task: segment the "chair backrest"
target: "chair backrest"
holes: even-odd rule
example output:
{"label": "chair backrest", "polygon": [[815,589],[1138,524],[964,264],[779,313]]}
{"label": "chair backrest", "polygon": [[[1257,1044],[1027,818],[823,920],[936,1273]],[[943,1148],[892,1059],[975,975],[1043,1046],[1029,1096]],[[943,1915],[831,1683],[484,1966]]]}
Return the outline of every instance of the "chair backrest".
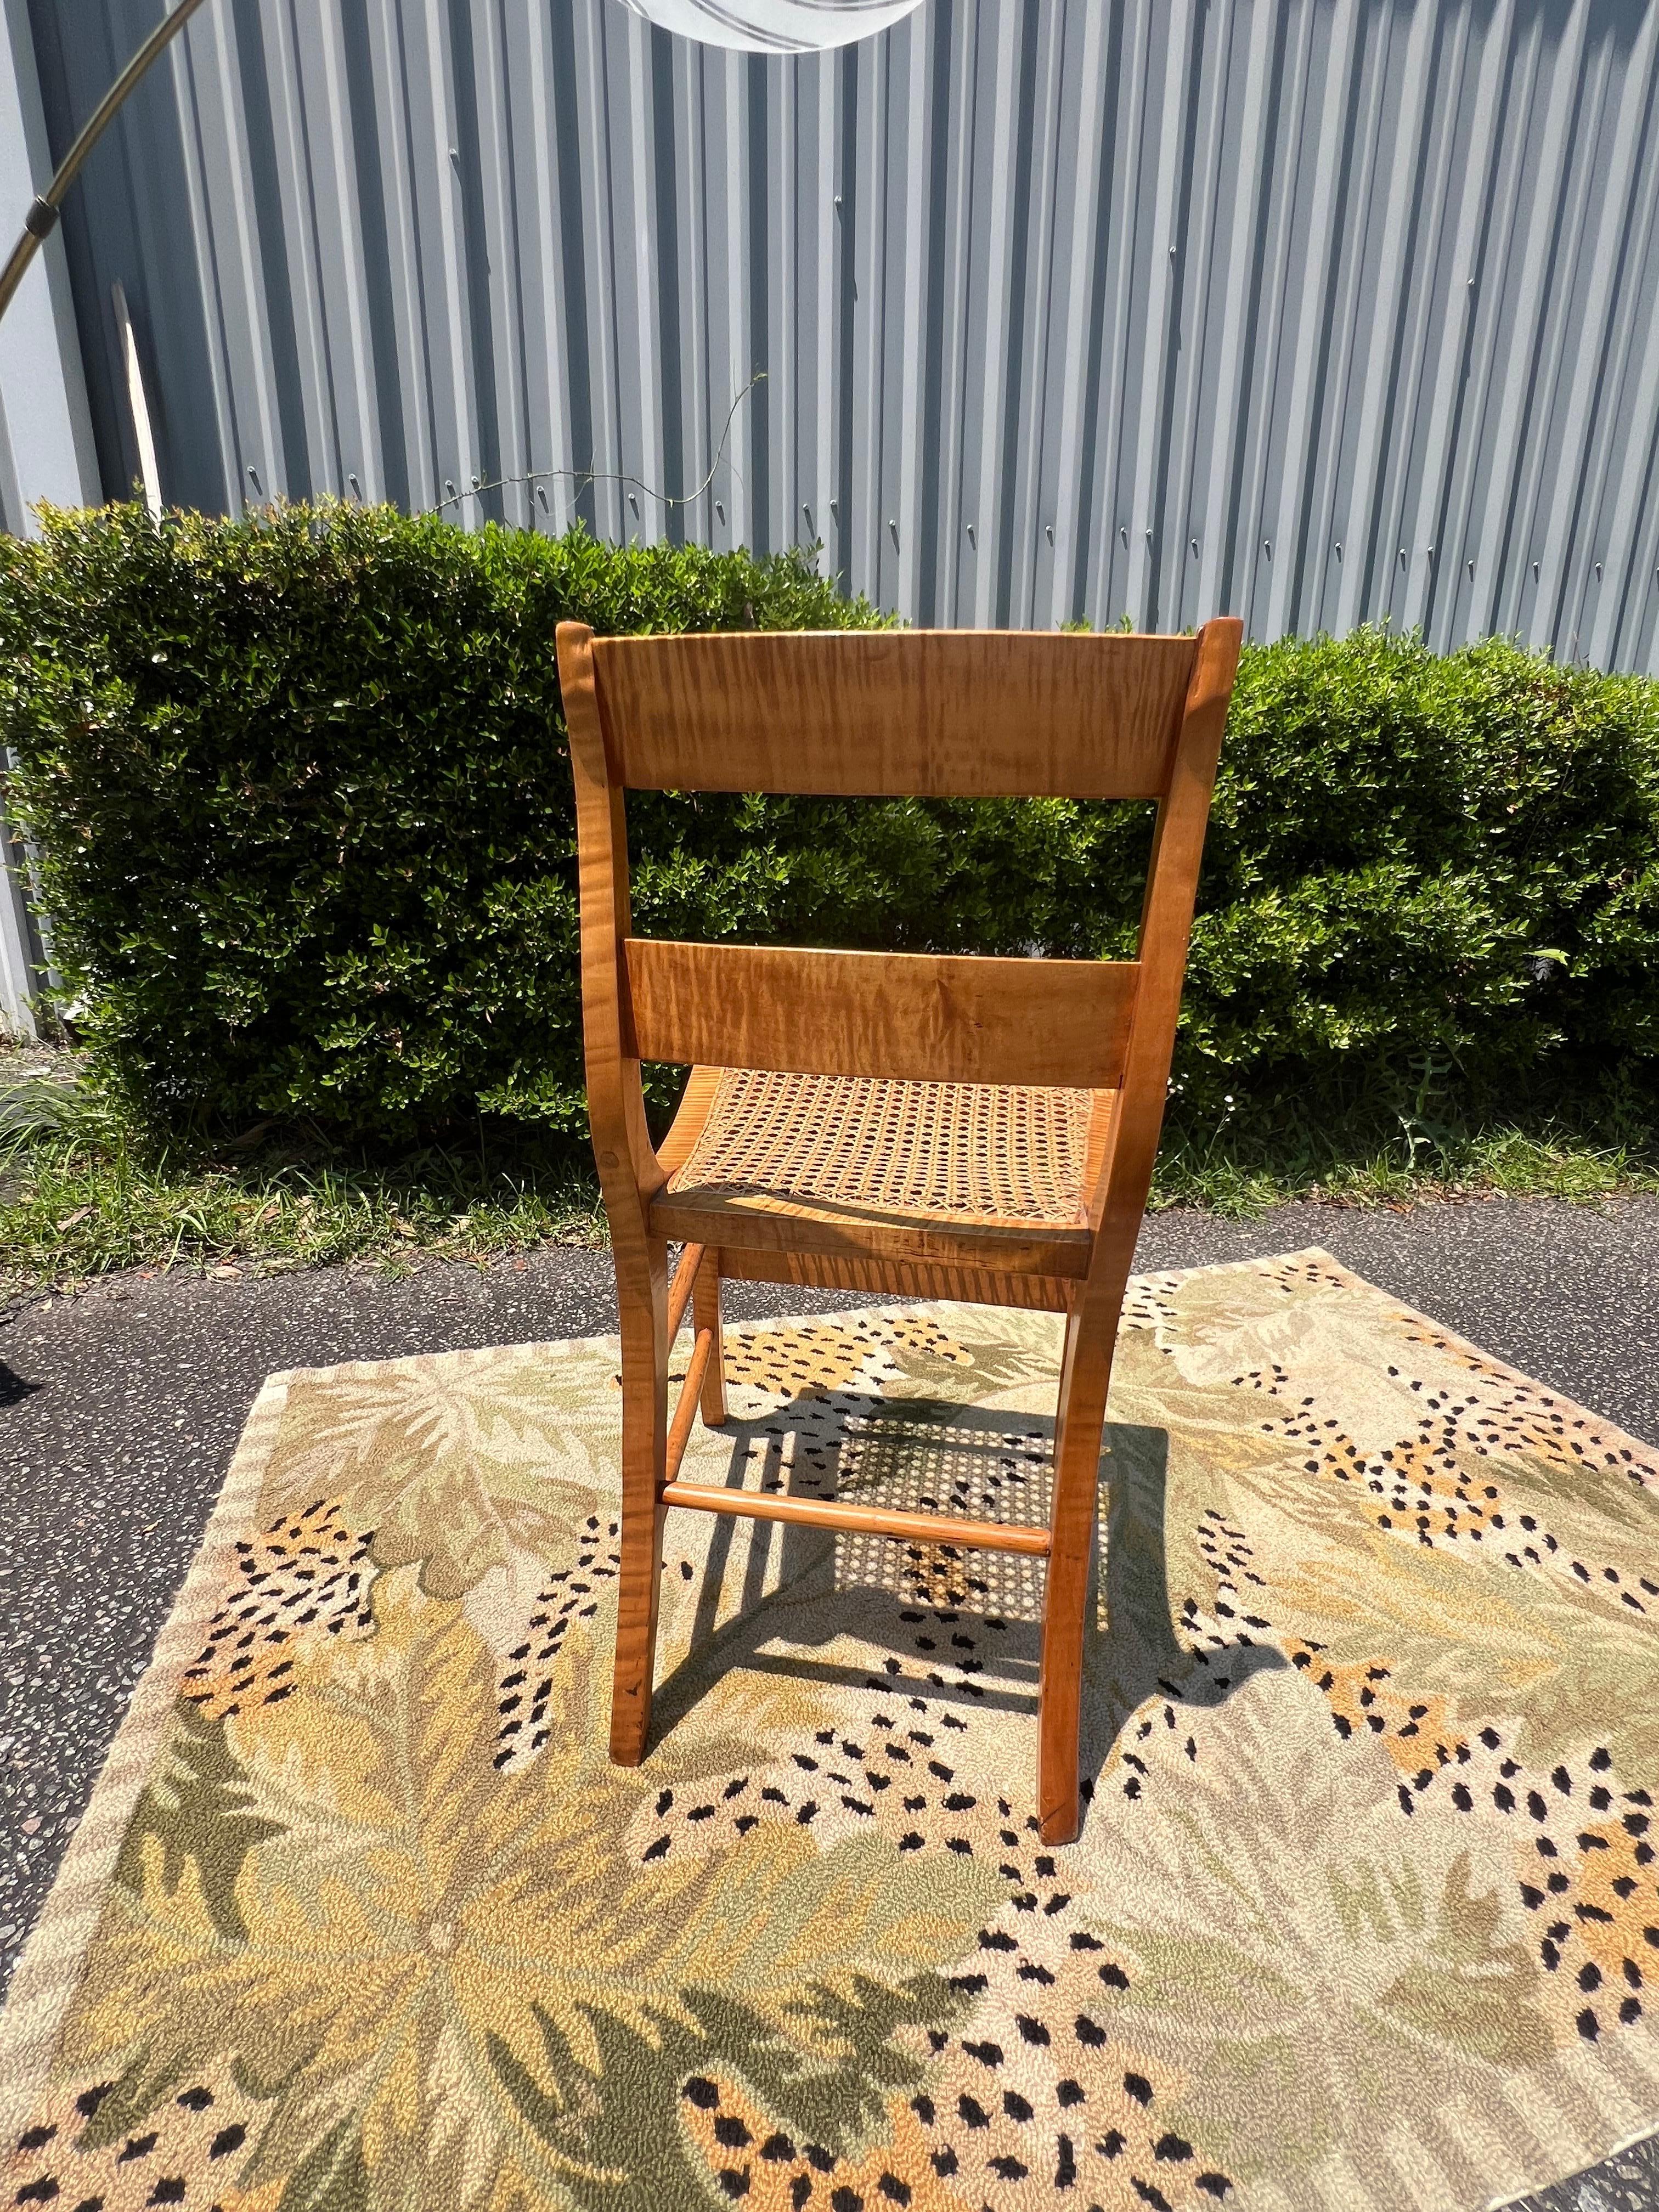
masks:
{"label": "chair backrest", "polygon": [[859,633],[762,633],[594,639],[592,649],[609,757],[617,777],[626,787],[859,795],[1158,798],[1166,791],[1197,645],[1188,636],[886,630]]}
{"label": "chair backrest", "polygon": [[[762,633],[599,639],[572,623],[558,628],[560,675],[577,792],[586,1031],[595,1127],[626,1105],[630,1150],[638,1152],[637,1062],[647,1059],[810,1073],[1139,1090],[1161,1109],[1211,789],[1240,645],[1241,624],[1230,618],[1208,623],[1195,636],[963,632]],[[874,795],[1140,798],[1159,802],[1137,960],[1116,963],[847,952],[646,940],[630,933],[624,788]],[[602,1099],[614,1066],[631,1091],[628,1101]]]}

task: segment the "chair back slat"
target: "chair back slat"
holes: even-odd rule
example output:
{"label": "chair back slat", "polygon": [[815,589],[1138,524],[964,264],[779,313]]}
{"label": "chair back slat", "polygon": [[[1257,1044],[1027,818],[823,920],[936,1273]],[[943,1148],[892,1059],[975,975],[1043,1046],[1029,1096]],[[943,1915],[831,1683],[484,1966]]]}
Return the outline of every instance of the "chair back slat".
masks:
{"label": "chair back slat", "polygon": [[596,637],[592,647],[597,692],[616,777],[635,788],[861,795],[1158,798],[1166,792],[1197,644],[1192,636],[925,631]]}
{"label": "chair back slat", "polygon": [[638,1059],[793,1073],[1112,1090],[1121,1080],[1139,972],[1137,963],[915,955],[720,945],[629,938],[623,943],[633,1052]]}

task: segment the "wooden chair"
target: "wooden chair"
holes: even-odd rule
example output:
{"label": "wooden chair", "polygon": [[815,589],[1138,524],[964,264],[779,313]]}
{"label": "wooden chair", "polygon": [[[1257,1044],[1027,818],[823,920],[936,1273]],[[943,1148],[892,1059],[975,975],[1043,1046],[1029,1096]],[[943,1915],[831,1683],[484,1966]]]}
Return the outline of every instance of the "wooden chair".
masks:
{"label": "wooden chair", "polygon": [[[1077,1834],[1080,1669],[1103,1426],[1119,1314],[1157,1150],[1210,796],[1238,656],[1241,623],[1220,618],[1192,637],[932,632],[712,635],[596,639],[583,625],[561,624],[556,645],[577,799],[586,1063],[592,1135],[614,1247],[623,1364],[622,1547],[610,1752],[619,1764],[642,1759],[649,1727],[664,1514],[671,1505],[1046,1557],[1037,1796],[1043,1838],[1061,1844]],[[1119,963],[901,955],[648,940],[631,933],[624,788],[837,794],[1145,798],[1158,801],[1137,959]],[[1019,1526],[679,1481],[691,1420],[724,1420],[719,1282],[722,1276],[1033,1307],[1066,1315],[1049,1527]],[[641,1099],[641,1060],[690,1063],[694,1071],[665,1142],[653,1148]],[[690,1302],[695,1342],[675,1412],[667,1411],[668,1351]],[[685,1246],[671,1287],[668,1241]]]}

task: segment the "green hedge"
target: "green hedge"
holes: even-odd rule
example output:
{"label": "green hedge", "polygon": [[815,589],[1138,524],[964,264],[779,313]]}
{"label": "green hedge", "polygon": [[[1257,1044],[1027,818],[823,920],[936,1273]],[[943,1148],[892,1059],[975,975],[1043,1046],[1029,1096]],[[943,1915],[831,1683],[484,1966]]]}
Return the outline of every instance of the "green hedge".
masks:
{"label": "green hedge", "polygon": [[575,617],[601,629],[833,626],[875,618],[843,601],[803,563],[660,548],[615,550],[577,532],[558,541],[341,505],[286,507],[239,523],[123,507],[49,517],[40,544],[0,545],[0,738],[15,750],[14,807],[42,848],[42,902],[81,1030],[121,1091],[155,1118],[244,1125],[267,1115],[303,1115],[343,1132],[395,1135],[488,1110],[577,1127],[581,1117],[574,819],[553,646],[556,622]]}
{"label": "green hedge", "polygon": [[[865,626],[882,618],[839,598],[804,559],[557,540],[331,504],[232,523],[122,507],[50,518],[40,544],[0,545],[0,735],[16,759],[10,800],[43,851],[43,902],[80,1026],[116,1086],[150,1115],[219,1127],[290,1115],[359,1135],[404,1134],[490,1112],[573,1131],[581,1126],[573,821],[551,639],[556,621],[576,616],[601,630]],[[1191,1109],[1284,1096],[1310,1111],[1438,1083],[1477,1089],[1659,1068],[1659,683],[1563,667],[1500,641],[1438,658],[1410,639],[1370,631],[1246,650],[1206,854],[1177,1071]],[[665,796],[631,802],[637,921],[647,932],[840,944],[1111,954],[1131,941],[1145,866],[1146,809],[1056,802],[860,802]]]}

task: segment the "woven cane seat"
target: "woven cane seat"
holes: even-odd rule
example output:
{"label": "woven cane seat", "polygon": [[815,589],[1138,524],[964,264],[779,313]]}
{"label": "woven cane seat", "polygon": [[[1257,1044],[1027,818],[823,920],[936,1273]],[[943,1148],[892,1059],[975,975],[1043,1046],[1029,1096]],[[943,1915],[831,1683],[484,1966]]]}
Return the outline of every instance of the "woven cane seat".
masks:
{"label": "woven cane seat", "polygon": [[833,1253],[855,1228],[863,1250],[872,1228],[886,1231],[895,1251],[1066,1275],[1083,1271],[1089,1239],[1082,1198],[1095,1094],[1088,1091],[698,1069],[661,1156],[673,1172],[652,1209],[653,1227],[693,1241],[765,1249],[782,1244]]}

